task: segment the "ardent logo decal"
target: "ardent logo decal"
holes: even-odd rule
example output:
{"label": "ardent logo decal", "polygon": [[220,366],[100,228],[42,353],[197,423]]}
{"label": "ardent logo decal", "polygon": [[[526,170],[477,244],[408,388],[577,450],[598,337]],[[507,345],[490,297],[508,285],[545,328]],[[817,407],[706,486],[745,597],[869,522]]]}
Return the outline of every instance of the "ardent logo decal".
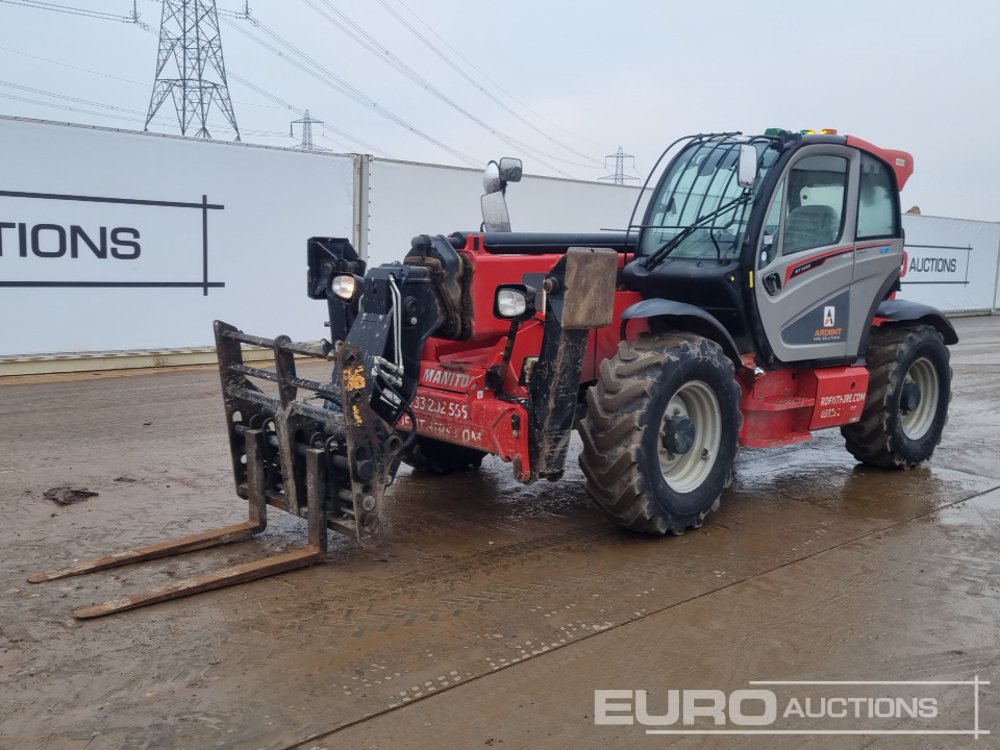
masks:
{"label": "ardent logo decal", "polygon": [[422,377],[422,381],[428,384],[438,385],[461,388],[467,387],[471,381],[471,375],[464,373],[447,371],[431,368],[425,368]]}
{"label": "ardent logo decal", "polygon": [[826,305],[823,309],[823,322],[822,327],[815,330],[813,336],[813,341],[824,343],[843,340],[844,328],[836,325],[836,305]]}
{"label": "ardent logo decal", "polygon": [[845,291],[834,296],[820,301],[817,305],[806,310],[781,330],[781,339],[784,344],[794,346],[821,344],[841,343],[846,341],[851,315],[849,293]]}

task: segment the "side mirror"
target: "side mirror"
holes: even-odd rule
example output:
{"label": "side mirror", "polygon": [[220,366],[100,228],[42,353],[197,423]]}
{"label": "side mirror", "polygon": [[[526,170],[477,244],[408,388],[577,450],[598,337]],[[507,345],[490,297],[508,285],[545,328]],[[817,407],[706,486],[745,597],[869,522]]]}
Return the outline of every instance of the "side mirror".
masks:
{"label": "side mirror", "polygon": [[501,176],[501,169],[497,162],[491,160],[485,168],[483,178],[483,184],[484,192],[488,195],[502,191],[504,185],[504,181]]}
{"label": "side mirror", "polygon": [[757,150],[752,146],[744,143],[740,148],[738,167],[738,185],[742,188],[749,189],[754,187],[757,178],[758,170],[758,157]]}
{"label": "side mirror", "polygon": [[520,159],[509,157],[503,157],[499,162],[491,161],[487,164],[483,177],[484,194],[481,199],[481,205],[484,231],[493,232],[507,232],[511,231],[509,215],[505,199],[506,185],[511,182],[519,182],[522,177],[522,163]]}
{"label": "side mirror", "polygon": [[499,163],[499,172],[500,178],[503,183],[520,182],[523,173],[522,162],[520,159],[509,157],[503,157]]}
{"label": "side mirror", "polygon": [[511,232],[511,225],[507,206],[503,192],[486,193],[481,198],[481,206],[483,221],[483,231],[490,232]]}

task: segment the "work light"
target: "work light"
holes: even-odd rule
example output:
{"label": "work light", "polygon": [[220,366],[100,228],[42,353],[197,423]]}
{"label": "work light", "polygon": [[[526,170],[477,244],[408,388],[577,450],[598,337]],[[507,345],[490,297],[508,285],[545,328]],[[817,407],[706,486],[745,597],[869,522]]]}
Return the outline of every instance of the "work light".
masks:
{"label": "work light", "polygon": [[498,317],[508,319],[520,318],[525,315],[528,308],[528,294],[526,288],[522,286],[506,286],[498,288],[495,303],[495,312]]}
{"label": "work light", "polygon": [[346,301],[353,299],[357,288],[357,284],[355,276],[351,274],[344,274],[333,277],[331,284],[331,289],[335,295]]}

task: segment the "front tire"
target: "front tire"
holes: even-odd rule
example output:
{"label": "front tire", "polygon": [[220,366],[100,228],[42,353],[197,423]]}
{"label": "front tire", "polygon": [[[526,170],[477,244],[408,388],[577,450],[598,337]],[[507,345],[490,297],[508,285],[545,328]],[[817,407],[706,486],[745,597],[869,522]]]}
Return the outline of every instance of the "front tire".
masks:
{"label": "front tire", "polygon": [[873,332],[867,357],[870,373],[869,388],[861,421],[841,428],[849,452],[862,463],[882,468],[911,468],[930,458],[940,441],[947,421],[951,390],[950,354],[939,331],[928,325],[916,325]]}
{"label": "front tire", "polygon": [[716,342],[694,335],[643,336],[634,343],[620,342],[618,354],[602,363],[599,380],[588,392],[588,411],[579,428],[584,447],[579,461],[587,479],[587,492],[595,504],[609,518],[629,530],[650,534],[682,533],[688,528],[698,528],[707,514],[717,507],[737,452],[742,416],[739,406],[741,390],[734,376],[734,367]]}

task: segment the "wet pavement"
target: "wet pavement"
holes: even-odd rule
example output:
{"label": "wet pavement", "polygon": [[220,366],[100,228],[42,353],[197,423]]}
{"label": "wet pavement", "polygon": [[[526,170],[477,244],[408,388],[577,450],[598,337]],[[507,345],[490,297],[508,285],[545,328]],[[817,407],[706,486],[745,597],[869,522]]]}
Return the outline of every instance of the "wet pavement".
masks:
{"label": "wet pavement", "polygon": [[[34,586],[24,576],[86,557],[243,520],[245,506],[232,492],[216,373],[198,368],[134,374],[37,377],[0,382],[0,491],[5,517],[0,542],[0,748],[254,748],[801,747],[803,737],[646,736],[640,726],[594,726],[594,689],[738,689],[760,680],[992,680],[981,692],[979,727],[1000,731],[1000,318],[957,320],[962,342],[953,350],[954,400],[943,444],[925,468],[899,473],[864,470],[851,459],[835,429],[804,446],[741,453],[733,486],[703,528],[678,538],[646,539],[620,532],[590,508],[573,450],[565,480],[525,487],[512,480],[509,466],[489,458],[480,471],[455,477],[400,476],[390,492],[389,529],[381,549],[361,552],[351,541],[334,539],[326,565],[94,621],[75,621],[71,609],[301,544],[305,524],[272,510],[269,531],[257,540],[175,559]],[[996,734],[982,738],[946,736],[809,737],[810,747],[987,747]],[[972,727],[974,708],[967,689],[944,690],[941,708],[951,726]],[[44,499],[43,491],[63,484],[100,494],[69,506]]]}

